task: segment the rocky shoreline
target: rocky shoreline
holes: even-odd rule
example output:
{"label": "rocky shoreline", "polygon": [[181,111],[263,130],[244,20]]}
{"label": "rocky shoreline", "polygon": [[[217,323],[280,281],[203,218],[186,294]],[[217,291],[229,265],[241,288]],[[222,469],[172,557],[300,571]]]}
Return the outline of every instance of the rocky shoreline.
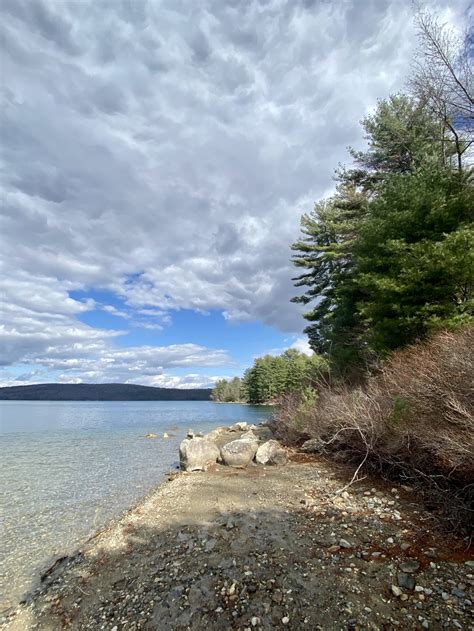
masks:
{"label": "rocky shoreline", "polygon": [[[259,449],[273,439],[267,426],[221,428],[208,437],[189,436],[182,442],[181,457],[183,468],[208,470],[170,475],[167,481],[115,523],[85,544],[78,554],[63,559],[45,578],[32,600],[19,606],[1,625],[10,631],[33,629],[179,630],[362,629],[474,629],[472,609],[474,578],[474,559],[466,541],[442,533],[432,515],[423,509],[411,488],[366,478],[342,491],[354,471],[318,456],[274,448],[280,455],[277,466],[254,461]],[[196,452],[206,452],[197,445],[215,441],[214,462],[196,463]],[[249,461],[236,467],[219,461],[255,451]],[[235,449],[224,448],[237,440],[253,444]]]}

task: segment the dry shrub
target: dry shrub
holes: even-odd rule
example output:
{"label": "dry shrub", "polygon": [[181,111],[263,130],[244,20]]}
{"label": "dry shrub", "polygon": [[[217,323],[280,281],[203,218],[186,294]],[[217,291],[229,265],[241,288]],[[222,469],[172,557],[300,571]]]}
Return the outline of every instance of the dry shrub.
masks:
{"label": "dry shrub", "polygon": [[343,386],[331,387],[327,384],[320,385],[318,400],[310,409],[294,398],[286,399],[274,415],[273,428],[279,437],[289,444],[299,444],[309,438],[316,439],[322,450],[378,469],[391,477],[395,476],[423,490],[433,506],[457,527],[472,523],[474,489],[474,330],[472,326],[457,332],[443,332],[425,342],[394,353],[368,380],[364,387],[353,389]]}

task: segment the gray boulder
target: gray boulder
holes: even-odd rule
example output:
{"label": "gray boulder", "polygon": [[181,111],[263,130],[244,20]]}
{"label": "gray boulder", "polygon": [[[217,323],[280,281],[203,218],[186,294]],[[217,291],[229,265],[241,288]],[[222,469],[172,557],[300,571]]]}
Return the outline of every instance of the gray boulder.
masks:
{"label": "gray boulder", "polygon": [[179,452],[181,468],[187,471],[191,471],[206,470],[211,465],[216,463],[220,456],[220,452],[216,445],[211,441],[201,437],[187,438],[181,442]]}
{"label": "gray boulder", "polygon": [[281,465],[286,464],[287,460],[288,460],[286,452],[276,440],[269,440],[259,447],[256,453],[255,459],[257,463],[264,465]]}
{"label": "gray boulder", "polygon": [[251,463],[258,449],[258,441],[247,439],[238,439],[225,444],[221,449],[221,457],[225,465],[236,467],[245,467],[250,463]]}

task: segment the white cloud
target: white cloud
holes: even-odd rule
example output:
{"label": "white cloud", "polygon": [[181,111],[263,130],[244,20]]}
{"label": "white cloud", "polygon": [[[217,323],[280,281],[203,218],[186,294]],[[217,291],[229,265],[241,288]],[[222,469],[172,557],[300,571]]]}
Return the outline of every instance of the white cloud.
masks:
{"label": "white cloud", "polygon": [[[101,287],[125,299],[125,308],[114,311],[126,325],[158,329],[169,325],[169,308],[221,309],[229,320],[258,320],[292,334],[302,330],[300,308],[288,300],[294,293],[289,245],[298,236],[300,215],[331,189],[334,168],[347,157],[346,145],[362,143],[358,121],[380,98],[403,87],[415,43],[411,0],[382,0],[329,2],[278,0],[240,2],[216,0],[181,5],[172,0],[79,3],[56,0],[2,0],[2,117],[3,165],[1,246],[5,295],[8,299],[0,341],[3,363],[45,361],[52,356],[85,357],[97,368],[83,367],[84,375],[99,375],[105,357],[116,357],[111,340],[121,332],[106,332],[81,324],[76,317],[93,306],[70,298],[68,291]],[[468,2],[456,0],[449,9],[449,23],[459,23]],[[117,307],[98,305],[110,313]]]}
{"label": "white cloud", "polygon": [[291,344],[290,348],[296,349],[296,350],[309,356],[311,356],[313,353],[312,349],[310,348],[309,343],[307,338],[298,338]]}

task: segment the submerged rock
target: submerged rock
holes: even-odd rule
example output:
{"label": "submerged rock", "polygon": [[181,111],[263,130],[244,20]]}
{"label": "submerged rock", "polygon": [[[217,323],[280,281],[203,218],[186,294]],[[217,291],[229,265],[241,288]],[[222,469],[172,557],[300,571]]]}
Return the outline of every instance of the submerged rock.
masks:
{"label": "submerged rock", "polygon": [[213,442],[201,437],[187,438],[182,441],[179,450],[180,462],[181,468],[187,471],[191,471],[206,470],[211,465],[216,463],[220,455],[219,449]]}
{"label": "submerged rock", "polygon": [[225,465],[236,467],[246,467],[253,460],[258,448],[258,443],[256,440],[246,439],[238,439],[228,443],[221,448],[221,457]]}
{"label": "submerged rock", "polygon": [[287,456],[286,452],[276,440],[269,440],[259,447],[256,453],[255,459],[257,463],[264,465],[284,465],[287,461]]}
{"label": "submerged rock", "polygon": [[144,438],[153,439],[158,437],[158,435],[154,433],[147,433]]}

